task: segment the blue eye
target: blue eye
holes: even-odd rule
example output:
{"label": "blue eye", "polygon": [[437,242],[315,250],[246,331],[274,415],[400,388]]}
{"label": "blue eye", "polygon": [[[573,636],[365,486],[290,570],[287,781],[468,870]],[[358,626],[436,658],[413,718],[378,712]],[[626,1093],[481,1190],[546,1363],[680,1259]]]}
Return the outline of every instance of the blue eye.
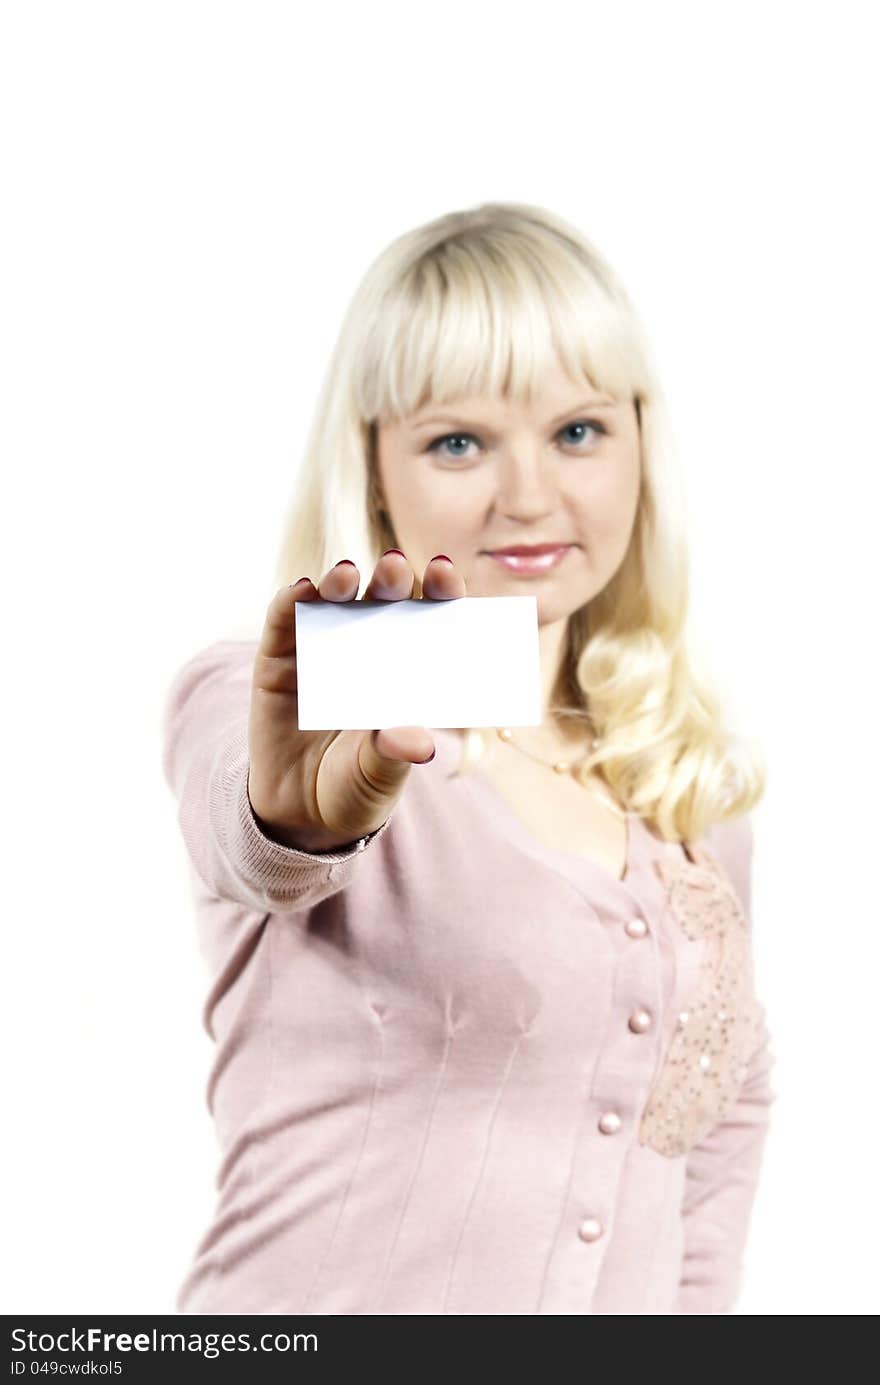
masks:
{"label": "blue eye", "polygon": [[[426,448],[430,452],[438,452],[445,443],[452,441],[459,442],[465,440],[477,441],[472,434],[466,433],[451,433],[437,438]],[[456,458],[460,458],[465,455],[460,452],[454,452],[446,455]]]}
{"label": "blue eye", "polygon": [[[466,432],[453,432],[438,437],[429,444],[426,451],[439,453],[448,444],[457,444],[471,442],[478,443],[478,439],[473,434]],[[560,430],[559,437],[570,430],[583,429],[592,430],[596,437],[607,435],[608,429],[598,420],[575,420]],[[468,459],[466,451],[451,451],[444,454],[451,459]],[[576,439],[570,439],[574,446],[578,446],[586,440],[589,435],[583,435]]]}
{"label": "blue eye", "polygon": [[[592,429],[596,434],[601,435],[607,434],[607,429],[601,422],[594,420],[579,420],[565,426],[561,431],[564,433],[570,429]],[[584,441],[583,437],[575,441],[577,442]]]}

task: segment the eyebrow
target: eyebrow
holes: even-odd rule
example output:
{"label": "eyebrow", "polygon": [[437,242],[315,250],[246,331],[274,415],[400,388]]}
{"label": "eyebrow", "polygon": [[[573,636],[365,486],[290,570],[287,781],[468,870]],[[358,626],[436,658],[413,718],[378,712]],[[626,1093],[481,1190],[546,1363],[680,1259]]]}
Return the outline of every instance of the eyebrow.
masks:
{"label": "eyebrow", "polygon": [[[617,401],[599,399],[578,404],[567,410],[550,421],[551,426],[561,422],[575,414],[593,411],[610,410],[617,407]],[[465,415],[449,410],[423,418],[418,418],[413,422],[412,427],[417,428],[443,422],[450,422],[460,419]]]}

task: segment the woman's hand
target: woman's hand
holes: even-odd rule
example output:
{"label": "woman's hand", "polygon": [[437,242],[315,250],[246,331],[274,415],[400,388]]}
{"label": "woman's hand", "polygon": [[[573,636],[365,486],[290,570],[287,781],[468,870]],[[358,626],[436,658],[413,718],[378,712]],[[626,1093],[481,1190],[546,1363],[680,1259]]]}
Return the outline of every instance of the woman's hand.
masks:
{"label": "woman's hand", "polygon": [[[264,833],[280,843],[312,852],[344,847],[382,826],[405,785],[413,764],[433,759],[434,743],[426,727],[407,727],[376,730],[300,731],[297,726],[297,672],[294,603],[298,601],[350,601],[356,598],[360,578],[355,564],[343,561],[330,568],[316,588],[308,578],[278,591],[269,605],[254,665],[248,733],[249,759],[248,793],[253,812]],[[379,559],[364,596],[390,600],[410,599],[413,592],[413,570],[404,556],[392,550]],[[436,556],[427,564],[422,583],[423,598],[437,601],[465,596],[465,582],[450,561]]]}

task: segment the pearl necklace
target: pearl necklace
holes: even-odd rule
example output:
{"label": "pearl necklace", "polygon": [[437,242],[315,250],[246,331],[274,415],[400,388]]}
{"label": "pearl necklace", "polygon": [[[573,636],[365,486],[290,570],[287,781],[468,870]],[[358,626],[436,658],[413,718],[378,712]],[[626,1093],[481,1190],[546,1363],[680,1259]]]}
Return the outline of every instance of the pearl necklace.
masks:
{"label": "pearl necklace", "polygon": [[[538,763],[550,768],[557,774],[569,773],[578,769],[586,762],[589,756],[599,743],[597,737],[591,740],[588,754],[573,762],[563,759],[549,762],[527,750],[517,743],[510,728],[495,728],[499,739],[515,748]],[[604,791],[600,791],[594,786],[584,786],[593,788],[602,802],[619,816],[625,816],[625,811],[608,796]]]}
{"label": "pearl necklace", "polygon": [[501,740],[512,745],[530,758],[560,774],[575,770],[584,764],[598,743],[596,739],[592,739],[588,753],[579,760],[574,762],[561,759],[550,763],[535,755],[518,744],[515,740],[511,728],[496,728],[496,733]]}

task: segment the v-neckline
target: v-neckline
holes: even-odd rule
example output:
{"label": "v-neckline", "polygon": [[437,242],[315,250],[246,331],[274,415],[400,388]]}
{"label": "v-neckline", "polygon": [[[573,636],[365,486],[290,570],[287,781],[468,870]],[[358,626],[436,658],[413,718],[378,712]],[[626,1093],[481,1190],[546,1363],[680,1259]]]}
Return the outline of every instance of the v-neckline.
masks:
{"label": "v-neckline", "polygon": [[582,855],[546,845],[516,813],[503,795],[478,766],[461,776],[461,782],[468,785],[482,795],[493,825],[523,850],[581,882],[592,877],[604,883],[611,889],[628,891],[633,883],[643,834],[647,830],[638,814],[625,810],[626,834],[626,847],[623,876],[618,877],[598,861]]}

